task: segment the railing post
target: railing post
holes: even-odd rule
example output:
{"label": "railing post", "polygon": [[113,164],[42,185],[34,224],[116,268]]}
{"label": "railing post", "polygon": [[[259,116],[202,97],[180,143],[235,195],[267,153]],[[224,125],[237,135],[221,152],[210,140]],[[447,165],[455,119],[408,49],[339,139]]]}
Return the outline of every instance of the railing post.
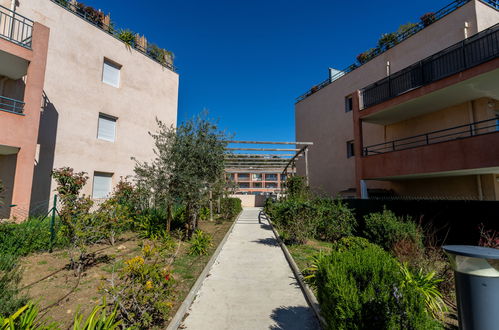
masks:
{"label": "railing post", "polygon": [[428,146],[429,142],[429,135],[427,134],[425,134],[426,143]]}
{"label": "railing post", "polygon": [[470,122],[469,127],[470,136],[474,136],[474,134],[473,125],[475,124],[471,123]]}
{"label": "railing post", "polygon": [[392,150],[395,151],[395,141],[392,141]]}
{"label": "railing post", "polygon": [[50,224],[50,245],[49,252],[52,253],[53,249],[53,245],[55,237],[55,218],[57,203],[57,195],[54,195],[54,198],[53,207],[51,211],[52,212]]}

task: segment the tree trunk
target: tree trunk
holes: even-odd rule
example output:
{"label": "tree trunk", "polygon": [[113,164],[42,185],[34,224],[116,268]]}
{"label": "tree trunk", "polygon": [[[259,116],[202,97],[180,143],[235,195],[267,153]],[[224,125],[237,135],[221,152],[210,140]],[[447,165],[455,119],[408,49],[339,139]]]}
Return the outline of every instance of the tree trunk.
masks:
{"label": "tree trunk", "polygon": [[173,212],[171,202],[168,202],[167,207],[167,216],[166,229],[168,233],[171,231],[171,224],[173,216]]}

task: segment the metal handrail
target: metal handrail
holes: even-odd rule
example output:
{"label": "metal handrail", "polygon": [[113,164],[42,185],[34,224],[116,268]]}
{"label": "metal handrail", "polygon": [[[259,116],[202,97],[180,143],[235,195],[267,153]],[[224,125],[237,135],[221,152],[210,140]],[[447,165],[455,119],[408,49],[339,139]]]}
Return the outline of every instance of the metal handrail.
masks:
{"label": "metal handrail", "polygon": [[[410,137],[393,140],[368,146],[363,148],[362,156],[368,156],[390,152],[404,150],[432,144],[449,141],[461,138],[465,138],[495,132],[499,132],[499,121],[498,117],[488,119],[439,130],[431,131],[426,133],[415,135]],[[478,127],[477,125],[483,124],[488,122],[488,125]],[[453,130],[464,129],[453,133],[448,133]],[[446,133],[448,134],[438,134],[440,133]],[[436,134],[440,135],[432,136]]]}
{"label": "metal handrail", "polygon": [[23,113],[24,109],[25,102],[18,100],[2,96],[0,96],[0,110],[14,113],[21,114]]}
{"label": "metal handrail", "polygon": [[499,57],[499,24],[495,25],[430,56],[413,64],[374,83],[369,85],[361,90],[363,109],[378,104],[414,89],[428,84]]}
{"label": "metal handrail", "polygon": [[[434,13],[433,19],[431,23],[419,22],[413,27],[401,33],[396,34],[395,41],[382,48],[376,48],[373,52],[369,54],[369,58],[366,62],[362,63],[355,62],[345,69],[340,71],[334,75],[314,86],[305,93],[296,98],[296,103],[297,103],[305,99],[319,90],[327,86],[343,76],[353,71],[383,53],[397,44],[407,39],[437,21],[460,8],[472,0],[456,0]],[[499,10],[499,0],[478,0],[498,10]]]}
{"label": "metal handrail", "polygon": [[0,37],[8,40],[14,43],[29,49],[31,49],[32,43],[33,21],[22,15],[5,7],[0,5]]}
{"label": "metal handrail", "polygon": [[82,10],[73,3],[68,0],[50,0],[50,1],[72,13],[77,16],[120,41],[124,43],[129,47],[134,49],[156,62],[176,73],[176,68],[173,64],[166,61],[160,61],[153,55],[153,51],[150,49],[146,49],[140,45],[136,44],[137,43],[128,44],[124,41],[118,37],[120,30],[112,22],[108,25],[104,24],[101,20],[97,20],[89,15],[86,11]]}

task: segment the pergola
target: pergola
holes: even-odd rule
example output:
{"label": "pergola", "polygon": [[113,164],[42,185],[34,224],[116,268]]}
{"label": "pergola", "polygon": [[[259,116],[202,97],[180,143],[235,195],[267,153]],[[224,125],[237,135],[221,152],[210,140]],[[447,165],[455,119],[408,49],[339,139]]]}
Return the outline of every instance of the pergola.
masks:
{"label": "pergola", "polygon": [[[308,153],[309,147],[314,144],[311,142],[286,142],[264,141],[242,141],[232,140],[226,141],[229,145],[226,149],[225,162],[226,169],[246,171],[256,171],[273,170],[280,171],[286,175],[295,173],[296,169],[296,161],[303,157],[305,164],[305,175],[307,183],[309,178]],[[234,146],[235,145],[260,145],[257,148],[243,147]]]}

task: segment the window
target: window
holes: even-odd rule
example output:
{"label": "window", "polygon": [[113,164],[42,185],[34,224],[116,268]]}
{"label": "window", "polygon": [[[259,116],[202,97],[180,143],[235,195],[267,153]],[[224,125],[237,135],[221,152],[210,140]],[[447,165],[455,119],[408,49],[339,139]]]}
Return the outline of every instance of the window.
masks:
{"label": "window", "polygon": [[235,177],[235,174],[233,173],[229,173],[231,174],[226,174],[226,177],[228,181],[234,181]]}
{"label": "window", "polygon": [[92,197],[96,199],[106,198],[110,196],[112,185],[112,178],[113,174],[111,173],[96,172],[94,173],[93,186]]}
{"label": "window", "polygon": [[279,180],[284,181],[285,181],[287,177],[286,174],[281,174],[281,179]]}
{"label": "window", "polygon": [[252,181],[262,181],[262,174],[252,174]]}
{"label": "window", "polygon": [[349,112],[353,110],[353,101],[352,96],[348,96],[346,97],[345,98],[345,112]]}
{"label": "window", "polygon": [[265,188],[277,188],[277,183],[266,183],[265,186]]}
{"label": "window", "polygon": [[240,182],[242,183],[238,183],[239,188],[250,188],[250,183],[248,182]]}
{"label": "window", "polygon": [[277,181],[277,174],[266,174],[265,176],[265,180],[268,181]]}
{"label": "window", "polygon": [[262,188],[262,183],[260,182],[254,182],[252,185],[253,188]]}
{"label": "window", "polygon": [[120,83],[120,73],[121,65],[115,63],[109,60],[105,59],[104,58],[103,69],[102,80],[103,82],[112,86],[118,88]]}
{"label": "window", "polygon": [[117,119],[118,118],[103,114],[99,114],[98,123],[98,129],[97,138],[103,140],[113,142],[115,141],[116,121]]}
{"label": "window", "polygon": [[239,173],[238,176],[238,181],[249,181],[249,174],[247,173]]}
{"label": "window", "polygon": [[351,141],[347,141],[347,158],[353,157],[355,155],[354,152],[354,142],[352,139]]}

